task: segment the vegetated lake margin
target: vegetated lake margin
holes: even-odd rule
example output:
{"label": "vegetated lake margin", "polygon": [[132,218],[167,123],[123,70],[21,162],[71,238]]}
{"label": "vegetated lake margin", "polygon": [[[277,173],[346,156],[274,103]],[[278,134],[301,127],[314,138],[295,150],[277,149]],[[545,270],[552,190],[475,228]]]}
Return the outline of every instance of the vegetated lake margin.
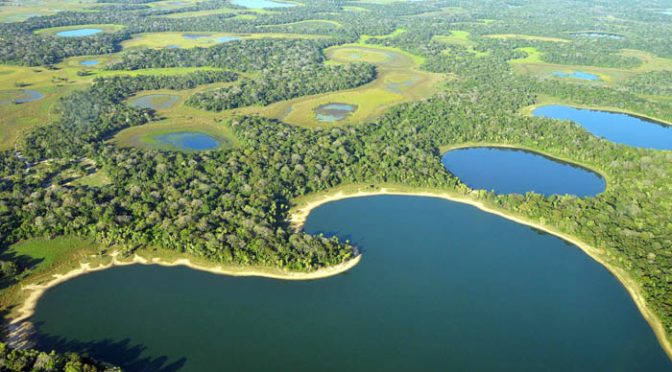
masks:
{"label": "vegetated lake margin", "polygon": [[[558,231],[548,226],[500,210],[465,195],[438,189],[413,188],[395,185],[346,185],[327,191],[300,197],[296,199],[289,215],[290,224],[297,230],[301,230],[311,211],[324,204],[349,198],[388,195],[411,196],[437,198],[470,205],[486,212],[555,236],[579,248],[615,276],[628,292],[645,320],[649,323],[665,353],[672,359],[672,345],[658,316],[649,309],[637,283],[621,268],[609,264],[602,251],[578,239]],[[8,343],[16,345],[24,345],[29,341],[30,333],[25,330],[32,328],[29,319],[33,314],[40,298],[49,289],[79,276],[120,266],[135,265],[185,266],[192,269],[221,275],[240,276],[253,276],[284,280],[312,280],[325,278],[343,273],[356,266],[363,257],[358,253],[349,260],[341,264],[307,273],[286,271],[278,269],[228,266],[195,262],[188,258],[177,258],[171,261],[155,257],[147,258],[137,254],[128,259],[119,258],[117,251],[111,255],[110,263],[93,266],[89,263],[82,262],[79,267],[62,274],[53,274],[53,279],[45,283],[28,285],[22,288],[30,292],[18,309],[17,313],[8,326]],[[517,146],[498,146],[504,148],[525,149]],[[471,147],[470,143],[449,149]],[[606,180],[606,174],[599,172]]]}

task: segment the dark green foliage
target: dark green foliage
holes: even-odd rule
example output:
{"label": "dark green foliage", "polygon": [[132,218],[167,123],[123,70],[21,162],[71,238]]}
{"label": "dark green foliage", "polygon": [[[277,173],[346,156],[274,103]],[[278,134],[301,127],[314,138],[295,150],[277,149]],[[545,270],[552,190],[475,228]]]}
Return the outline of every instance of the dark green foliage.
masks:
{"label": "dark green foliage", "polygon": [[110,372],[121,371],[121,369],[80,356],[74,353],[58,354],[54,352],[48,353],[30,349],[26,350],[13,349],[9,347],[4,343],[0,343],[0,370],[5,371],[27,372],[34,371],[48,371],[87,372]]}
{"label": "dark green foliage", "polygon": [[375,69],[372,65],[364,64],[352,64],[352,65],[328,67],[317,66],[313,68],[306,68],[299,71],[271,71],[263,74],[261,78],[253,80],[244,80],[238,85],[200,93],[191,96],[187,102],[189,105],[207,110],[216,111],[252,105],[267,105],[272,103],[297,97],[353,88],[367,83],[375,79],[376,75]]}

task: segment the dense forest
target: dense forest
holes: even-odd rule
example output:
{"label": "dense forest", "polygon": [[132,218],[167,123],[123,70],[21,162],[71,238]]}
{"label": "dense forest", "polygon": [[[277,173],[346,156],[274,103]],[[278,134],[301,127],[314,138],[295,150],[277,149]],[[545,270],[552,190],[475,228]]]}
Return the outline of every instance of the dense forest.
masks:
{"label": "dense forest", "polygon": [[0,343],[0,369],[6,371],[62,371],[101,372],[114,372],[121,371],[121,369],[77,355],[73,353],[57,354],[53,351],[48,353],[30,349],[25,350],[21,349],[13,349],[9,347],[4,343]]}
{"label": "dense forest", "polygon": [[[22,240],[39,237],[78,236],[93,239],[104,247],[121,247],[127,255],[142,247],[161,247],[223,263],[311,271],[347,261],[360,252],[347,242],[293,230],[287,219],[294,198],[346,184],[389,185],[451,191],[578,238],[606,253],[609,263],[625,270],[640,284],[648,305],[661,319],[668,334],[672,329],[672,152],[634,148],[599,139],[573,123],[524,116],[520,110],[549,98],[577,104],[625,110],[672,122],[672,70],[635,72],[647,62],[623,51],[633,49],[672,59],[672,18],[654,9],[666,9],[665,1],[607,1],[595,6],[565,2],[444,0],[402,3],[394,6],[355,3],[362,11],[348,11],[351,1],[306,1],[303,6],[257,13],[220,1],[206,1],[175,9],[153,8],[150,0],[114,0],[86,12],[64,11],[51,16],[33,17],[24,22],[0,24],[0,64],[50,67],[68,57],[119,53],[106,70],[125,74],[101,77],[60,99],[52,119],[21,137],[15,151],[0,152],[0,242],[5,248]],[[220,82],[227,85],[194,93],[185,102],[191,108],[217,112],[364,86],[379,77],[372,63],[326,64],[325,48],[358,41],[362,37],[368,45],[398,48],[422,58],[421,69],[454,77],[437,94],[426,100],[398,105],[368,124],[308,130],[261,116],[223,116],[217,120],[237,138],[237,146],[209,152],[160,151],[116,146],[108,140],[122,129],[148,124],[160,118],[155,110],[128,106],[127,99],[141,92],[160,89],[182,91]],[[608,189],[597,197],[506,195],[470,189],[442,167],[440,148],[467,143],[491,143],[526,147],[593,167],[608,176]],[[138,33],[163,31],[260,33],[283,32],[323,35],[316,39],[266,38],[233,41],[205,48],[122,50],[120,43]],[[584,84],[516,73],[511,62],[529,57],[521,48],[535,48],[545,63],[623,69],[628,77],[612,83]],[[71,363],[89,363],[75,357],[15,350],[2,346],[0,367],[19,370],[64,369]],[[89,24],[119,24],[122,30],[84,38],[66,39],[35,31],[45,28]],[[110,184],[96,187],[69,183],[63,173],[85,174],[84,162],[109,175]],[[11,257],[2,257],[0,268],[5,284],[15,284],[29,268]],[[147,68],[209,67],[214,69],[167,76],[130,74]],[[182,18],[166,17],[177,13],[228,8],[233,12]],[[562,39],[566,41],[487,37],[496,34],[520,34]],[[315,19],[335,21],[339,26],[305,22]],[[455,38],[456,29],[468,33],[468,38]]]}

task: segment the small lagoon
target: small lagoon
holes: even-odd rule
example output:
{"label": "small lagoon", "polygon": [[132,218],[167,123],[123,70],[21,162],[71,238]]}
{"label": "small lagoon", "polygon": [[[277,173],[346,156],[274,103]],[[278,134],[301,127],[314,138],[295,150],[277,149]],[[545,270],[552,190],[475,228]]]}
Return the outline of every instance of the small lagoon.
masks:
{"label": "small lagoon", "polygon": [[442,161],[446,169],[466,184],[473,189],[493,190],[496,194],[524,194],[528,192],[533,192],[545,195],[563,195],[568,194],[583,197],[595,196],[605,190],[606,182],[601,176],[587,169],[555,160],[533,152],[516,149],[489,147],[475,147],[452,150],[444,154]]}
{"label": "small lagoon", "polygon": [[236,37],[227,36],[223,36],[216,39],[217,44],[218,43],[225,43],[240,40],[240,38]]}
{"label": "small lagoon", "polygon": [[293,7],[298,4],[290,3],[280,2],[269,0],[233,0],[232,4],[248,8],[284,8]]}
{"label": "small lagoon", "polygon": [[43,98],[44,94],[40,92],[33,90],[27,89],[22,90],[4,90],[0,91],[0,106],[4,105],[13,104],[23,104],[39,100]]}
{"label": "small lagoon", "polygon": [[672,150],[672,126],[666,125],[642,118],[626,114],[578,108],[561,105],[550,105],[537,108],[533,112],[533,116],[562,120],[570,120],[580,125],[597,137],[602,137],[612,142],[634,146],[662,150]]}
{"label": "small lagoon", "polygon": [[601,80],[598,75],[590,73],[580,71],[576,71],[569,73],[560,71],[552,72],[552,76],[562,78],[568,78],[585,80],[592,81],[597,81]]}
{"label": "small lagoon", "polygon": [[180,96],[176,95],[166,94],[150,94],[152,95],[147,95],[133,98],[129,101],[129,105],[133,107],[152,109],[156,110],[167,109],[171,107],[180,100]]}
{"label": "small lagoon", "polygon": [[178,132],[174,133],[170,133],[153,137],[157,141],[164,145],[183,151],[203,151],[216,149],[220,146],[220,142],[208,135],[196,132]]}
{"label": "small lagoon", "polygon": [[97,60],[85,60],[80,62],[80,65],[89,67],[98,65],[99,63],[99,61]]}
{"label": "small lagoon", "polygon": [[92,36],[103,32],[103,30],[102,29],[92,28],[82,28],[84,29],[79,29],[63,31],[57,33],[56,35],[60,37],[83,37]]}
{"label": "small lagoon", "polygon": [[343,103],[330,103],[317,107],[315,110],[316,115],[316,119],[321,122],[334,122],[338,121],[343,120],[353,113],[357,108],[357,106],[349,104]]}

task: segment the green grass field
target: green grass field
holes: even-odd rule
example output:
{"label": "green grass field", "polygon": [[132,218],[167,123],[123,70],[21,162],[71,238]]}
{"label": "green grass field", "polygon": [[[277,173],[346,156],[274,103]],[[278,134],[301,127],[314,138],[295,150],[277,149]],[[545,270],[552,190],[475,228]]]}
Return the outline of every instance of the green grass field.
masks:
{"label": "green grass field", "polygon": [[452,30],[450,35],[437,35],[431,40],[447,44],[456,45],[464,47],[471,53],[473,53],[476,58],[480,57],[485,56],[489,53],[479,51],[475,49],[477,44],[470,38],[470,33],[466,31],[460,30]]}
{"label": "green grass field", "polygon": [[132,147],[148,149],[173,150],[170,147],[156,140],[156,136],[179,132],[194,132],[206,134],[221,142],[221,148],[237,146],[237,140],[229,128],[223,123],[234,114],[230,111],[220,113],[205,111],[185,105],[184,101],[190,96],[200,91],[219,88],[234,83],[216,83],[202,86],[190,90],[178,91],[163,90],[142,92],[142,95],[163,94],[180,95],[180,100],[170,108],[159,110],[158,113],[162,120],[140,126],[125,129],[116,134],[109,142],[122,147]]}
{"label": "green grass field", "polygon": [[52,15],[64,11],[86,11],[88,8],[99,5],[95,0],[24,0],[19,2],[13,2],[2,6],[0,12],[0,22],[8,23],[15,22],[21,22],[31,17]]}

